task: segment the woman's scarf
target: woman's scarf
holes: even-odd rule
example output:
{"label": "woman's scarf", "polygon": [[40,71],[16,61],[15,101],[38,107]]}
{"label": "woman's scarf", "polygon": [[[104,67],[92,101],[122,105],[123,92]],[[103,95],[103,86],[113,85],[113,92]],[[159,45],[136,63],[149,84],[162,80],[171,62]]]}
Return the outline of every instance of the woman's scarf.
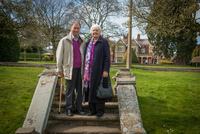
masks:
{"label": "woman's scarf", "polygon": [[83,77],[84,81],[84,85],[86,92],[87,90],[87,88],[91,79],[91,51],[92,47],[93,37],[92,37],[88,45],[86,52],[85,62],[84,73],[84,79]]}

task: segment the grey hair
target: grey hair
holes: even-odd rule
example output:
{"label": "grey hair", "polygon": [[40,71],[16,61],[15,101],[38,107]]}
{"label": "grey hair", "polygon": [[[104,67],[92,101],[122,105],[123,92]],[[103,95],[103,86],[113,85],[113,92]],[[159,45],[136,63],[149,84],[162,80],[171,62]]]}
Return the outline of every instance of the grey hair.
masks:
{"label": "grey hair", "polygon": [[99,29],[100,33],[101,36],[101,28],[98,24],[94,24],[90,29],[90,33],[92,34],[92,30],[93,28],[98,29]]}

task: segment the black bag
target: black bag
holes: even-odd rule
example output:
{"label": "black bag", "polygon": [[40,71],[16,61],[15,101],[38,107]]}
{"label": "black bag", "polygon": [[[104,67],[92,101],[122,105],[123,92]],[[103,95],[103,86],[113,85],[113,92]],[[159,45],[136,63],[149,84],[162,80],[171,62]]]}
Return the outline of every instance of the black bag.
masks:
{"label": "black bag", "polygon": [[96,97],[101,99],[106,98],[110,98],[114,97],[113,91],[111,86],[111,82],[109,78],[109,76],[107,82],[106,83],[108,83],[109,84],[105,86],[105,83],[104,84],[103,81],[105,78],[102,77],[101,81],[100,82],[99,86],[96,92]]}

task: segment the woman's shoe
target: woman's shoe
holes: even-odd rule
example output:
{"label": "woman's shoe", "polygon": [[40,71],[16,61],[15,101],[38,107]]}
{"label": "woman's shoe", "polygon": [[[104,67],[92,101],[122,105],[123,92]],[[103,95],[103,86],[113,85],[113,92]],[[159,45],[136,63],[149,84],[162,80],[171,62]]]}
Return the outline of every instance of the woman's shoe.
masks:
{"label": "woman's shoe", "polygon": [[97,113],[96,116],[97,120],[98,119],[102,117],[104,113],[100,114],[101,113]]}
{"label": "woman's shoe", "polygon": [[96,113],[92,113],[90,112],[86,114],[88,115],[86,116],[91,116],[96,115]]}

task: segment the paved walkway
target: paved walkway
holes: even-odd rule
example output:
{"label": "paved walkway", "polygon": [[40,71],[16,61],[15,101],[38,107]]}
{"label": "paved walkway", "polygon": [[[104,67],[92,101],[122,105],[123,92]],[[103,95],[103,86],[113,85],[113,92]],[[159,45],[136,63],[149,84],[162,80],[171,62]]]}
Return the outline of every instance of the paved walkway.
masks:
{"label": "paved walkway", "polygon": [[[200,74],[200,70],[199,66],[198,68],[191,69],[193,68],[171,68],[155,67],[138,67],[132,66],[132,68],[137,69],[147,70],[154,71],[167,71],[182,72],[199,72]],[[0,66],[4,66],[19,67],[44,67],[55,66],[55,64],[44,64],[28,63],[24,63],[8,62],[0,62]],[[111,69],[118,69],[125,68],[125,66],[111,66]]]}
{"label": "paved walkway", "polygon": [[[181,72],[199,72],[200,74],[200,68],[195,69],[194,67],[194,69],[190,68],[171,68],[157,67],[138,67],[132,66],[132,68],[137,69],[147,70],[154,71],[166,71]],[[113,66],[110,68],[115,69],[125,68],[126,67],[118,66]]]}

